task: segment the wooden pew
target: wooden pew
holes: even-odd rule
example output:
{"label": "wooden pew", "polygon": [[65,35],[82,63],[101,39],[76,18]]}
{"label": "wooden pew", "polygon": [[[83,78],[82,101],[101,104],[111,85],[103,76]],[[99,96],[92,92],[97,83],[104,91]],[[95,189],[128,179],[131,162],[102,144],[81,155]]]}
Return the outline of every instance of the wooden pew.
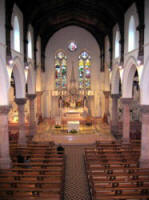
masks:
{"label": "wooden pew", "polygon": [[[46,200],[62,200],[63,198],[64,177],[65,169],[65,158],[64,151],[62,155],[57,153],[56,147],[49,147],[49,145],[39,145],[29,144],[26,148],[15,144],[11,144],[11,154],[13,162],[13,168],[4,170],[0,170],[0,195],[3,199],[1,200],[14,200],[12,199],[19,200],[33,199]],[[17,163],[17,156],[18,152],[25,156],[30,156],[30,163]]]}

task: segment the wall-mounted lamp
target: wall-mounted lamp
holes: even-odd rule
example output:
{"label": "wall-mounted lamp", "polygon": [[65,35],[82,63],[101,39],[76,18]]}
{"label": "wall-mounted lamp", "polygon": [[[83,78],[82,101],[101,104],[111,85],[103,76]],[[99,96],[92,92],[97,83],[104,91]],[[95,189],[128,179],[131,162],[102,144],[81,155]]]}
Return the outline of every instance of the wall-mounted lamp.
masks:
{"label": "wall-mounted lamp", "polygon": [[119,70],[123,69],[123,63],[121,61],[118,66]]}
{"label": "wall-mounted lamp", "polygon": [[25,70],[28,70],[29,68],[30,63],[26,62],[25,62],[24,66]]}
{"label": "wall-mounted lamp", "polygon": [[29,62],[25,62],[24,65],[25,79],[27,83],[28,76],[29,68],[30,63]]}
{"label": "wall-mounted lamp", "polygon": [[10,55],[8,56],[7,57],[7,63],[9,66],[13,65],[14,62],[12,56]]}
{"label": "wall-mounted lamp", "polygon": [[113,70],[109,67],[108,69],[110,73],[112,71]]}
{"label": "wall-mounted lamp", "polygon": [[138,55],[137,62],[137,63],[139,66],[143,64],[143,56]]}

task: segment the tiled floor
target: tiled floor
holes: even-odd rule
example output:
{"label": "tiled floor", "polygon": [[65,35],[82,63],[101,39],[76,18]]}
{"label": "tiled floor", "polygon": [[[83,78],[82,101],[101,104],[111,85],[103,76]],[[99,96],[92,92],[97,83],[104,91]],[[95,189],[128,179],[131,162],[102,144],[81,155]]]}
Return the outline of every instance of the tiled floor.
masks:
{"label": "tiled floor", "polygon": [[65,182],[64,196],[64,200],[90,200],[89,190],[87,180],[85,171],[84,158],[84,148],[90,146],[81,145],[83,146],[77,145],[67,145],[69,146],[65,146],[66,162]]}

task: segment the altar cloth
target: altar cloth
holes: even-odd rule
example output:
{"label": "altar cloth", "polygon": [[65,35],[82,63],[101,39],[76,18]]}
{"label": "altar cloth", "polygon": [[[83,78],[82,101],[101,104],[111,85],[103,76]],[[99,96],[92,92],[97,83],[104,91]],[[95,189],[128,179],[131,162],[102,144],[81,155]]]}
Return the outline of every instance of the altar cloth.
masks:
{"label": "altar cloth", "polygon": [[68,121],[67,124],[68,132],[71,132],[71,130],[76,130],[78,133],[80,126],[80,122],[78,121]]}

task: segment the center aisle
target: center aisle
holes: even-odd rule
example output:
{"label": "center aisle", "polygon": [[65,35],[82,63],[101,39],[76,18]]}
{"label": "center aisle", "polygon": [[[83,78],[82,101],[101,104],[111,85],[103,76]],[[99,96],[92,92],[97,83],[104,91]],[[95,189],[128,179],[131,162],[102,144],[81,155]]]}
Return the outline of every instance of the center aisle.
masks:
{"label": "center aisle", "polygon": [[89,145],[69,145],[65,147],[66,162],[65,169],[66,169],[65,174],[65,183],[64,196],[64,200],[90,200],[89,190],[87,180],[85,169],[84,160],[84,148],[89,147]]}

